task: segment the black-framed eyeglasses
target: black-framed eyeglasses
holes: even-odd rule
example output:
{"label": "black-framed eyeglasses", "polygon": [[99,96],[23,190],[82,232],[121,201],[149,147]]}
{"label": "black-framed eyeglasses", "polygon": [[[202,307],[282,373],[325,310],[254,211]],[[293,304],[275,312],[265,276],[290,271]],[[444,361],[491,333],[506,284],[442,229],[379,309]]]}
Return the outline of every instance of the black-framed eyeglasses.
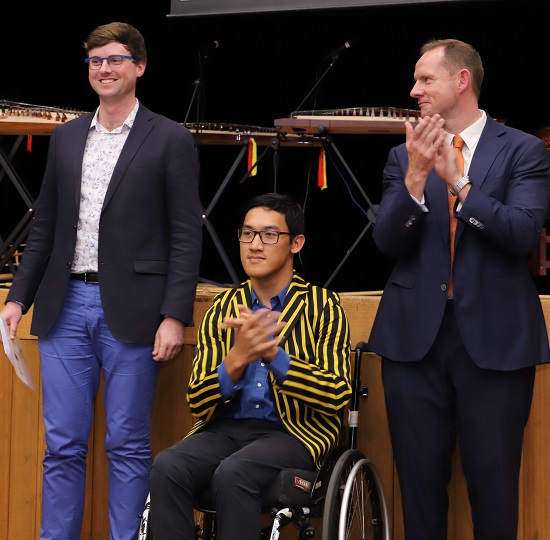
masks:
{"label": "black-framed eyeglasses", "polygon": [[133,56],[123,55],[111,55],[107,57],[92,56],[83,60],[89,65],[89,69],[96,70],[100,69],[104,61],[107,61],[109,67],[113,68],[117,68],[122,66],[124,60],[133,60]]}
{"label": "black-framed eyeglasses", "polygon": [[257,235],[259,236],[262,243],[270,245],[277,244],[279,239],[280,235],[291,235],[291,232],[282,232],[274,230],[266,230],[256,231],[251,229],[243,228],[238,228],[238,238],[241,243],[252,243]]}

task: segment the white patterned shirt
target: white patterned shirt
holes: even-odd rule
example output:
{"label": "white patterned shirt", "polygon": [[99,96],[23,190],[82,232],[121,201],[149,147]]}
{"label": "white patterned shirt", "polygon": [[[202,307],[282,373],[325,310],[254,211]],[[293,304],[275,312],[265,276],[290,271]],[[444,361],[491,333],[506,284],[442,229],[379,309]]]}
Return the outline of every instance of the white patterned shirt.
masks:
{"label": "white patterned shirt", "polygon": [[140,104],[136,98],[136,105],[121,126],[110,132],[98,122],[99,107],[91,123],[84,152],[82,167],[80,202],[76,244],[71,271],[75,273],[98,272],[98,253],[99,223],[104,200],[113,172],[136,116]]}

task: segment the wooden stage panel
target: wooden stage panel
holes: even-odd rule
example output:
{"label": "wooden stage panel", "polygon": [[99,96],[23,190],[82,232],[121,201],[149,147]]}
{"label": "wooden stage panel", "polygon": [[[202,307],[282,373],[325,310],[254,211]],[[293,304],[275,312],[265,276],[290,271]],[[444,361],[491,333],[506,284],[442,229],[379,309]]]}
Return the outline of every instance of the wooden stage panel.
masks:
{"label": "wooden stage panel", "polygon": [[[0,355],[0,424],[2,431],[0,438],[0,495],[7,504],[0,505],[0,538],[37,538],[40,526],[41,464],[44,448],[44,436],[41,414],[39,359],[36,339],[29,334],[30,313],[22,321],[19,332],[36,390],[32,391],[19,381],[3,351]],[[550,365],[538,366],[532,410],[525,434],[520,493],[520,529],[517,540],[550,539],[550,514],[547,509],[547,495],[550,490],[550,418],[547,411],[550,406]],[[369,389],[369,398],[360,401],[360,424],[358,446],[379,468],[385,487],[392,523],[392,540],[403,540],[403,530],[398,479],[394,468],[385,409],[379,357],[371,353],[363,356],[360,382]],[[152,454],[178,441],[192,424],[186,401],[185,390],[190,373],[196,338],[196,328],[186,328],[184,350],[176,359],[161,366],[153,413],[152,436]],[[109,538],[107,515],[107,463],[103,445],[105,426],[101,384],[95,407],[96,414],[90,441],[87,494],[82,540]],[[449,540],[472,540],[473,534],[465,483],[456,451],[452,479],[450,485]],[[342,293],[342,302],[350,321],[352,345],[368,340],[380,298],[379,292],[367,293]],[[218,289],[200,286],[195,303],[195,324],[199,323]],[[547,321],[550,326],[550,297],[540,297]],[[281,540],[296,538],[296,531],[291,527],[282,530]],[[8,291],[0,288],[0,306],[4,303]]]}

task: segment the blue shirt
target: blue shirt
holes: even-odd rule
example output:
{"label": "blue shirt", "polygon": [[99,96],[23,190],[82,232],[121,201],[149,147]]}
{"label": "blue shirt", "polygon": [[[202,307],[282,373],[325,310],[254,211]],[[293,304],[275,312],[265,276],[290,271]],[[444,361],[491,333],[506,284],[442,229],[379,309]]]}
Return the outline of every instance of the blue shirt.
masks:
{"label": "blue shirt", "polygon": [[[218,368],[218,376],[222,397],[225,401],[235,395],[228,407],[220,415],[237,419],[261,419],[276,422],[281,422],[274,405],[269,382],[269,370],[273,373],[278,383],[282,384],[286,378],[290,363],[290,356],[280,346],[272,362],[267,362],[260,359],[248,365],[239,381],[234,385],[228,375],[224,360]],[[290,282],[279,294],[271,298],[269,307],[275,311],[281,311]],[[255,312],[268,306],[263,306],[252,289],[252,311]]]}

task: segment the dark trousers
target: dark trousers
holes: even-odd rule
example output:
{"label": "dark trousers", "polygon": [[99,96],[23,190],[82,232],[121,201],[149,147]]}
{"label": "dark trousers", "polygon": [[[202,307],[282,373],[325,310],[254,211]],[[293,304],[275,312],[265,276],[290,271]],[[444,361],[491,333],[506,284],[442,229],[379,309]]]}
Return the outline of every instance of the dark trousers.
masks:
{"label": "dark trousers", "polygon": [[279,471],[284,468],[314,469],[312,457],[303,444],[277,424],[260,420],[245,420],[219,419],[200,432],[192,435],[158,454],[153,465],[150,484],[151,498],[151,521],[154,539],[163,540],[193,540],[195,536],[193,510],[197,494],[211,488],[217,514],[218,540],[258,540],[260,534],[261,496],[275,479]]}
{"label": "dark trousers", "polygon": [[383,359],[383,377],[392,443],[401,486],[406,536],[407,540],[443,540],[447,539],[448,485],[451,475],[452,455],[457,437],[471,505],[475,540],[517,540],[518,494],[523,435],[531,406],[535,367],[506,372],[482,369],[475,365],[465,349],[455,321],[452,301],[448,301],[443,323],[433,347],[425,358],[417,362],[395,362]]}

